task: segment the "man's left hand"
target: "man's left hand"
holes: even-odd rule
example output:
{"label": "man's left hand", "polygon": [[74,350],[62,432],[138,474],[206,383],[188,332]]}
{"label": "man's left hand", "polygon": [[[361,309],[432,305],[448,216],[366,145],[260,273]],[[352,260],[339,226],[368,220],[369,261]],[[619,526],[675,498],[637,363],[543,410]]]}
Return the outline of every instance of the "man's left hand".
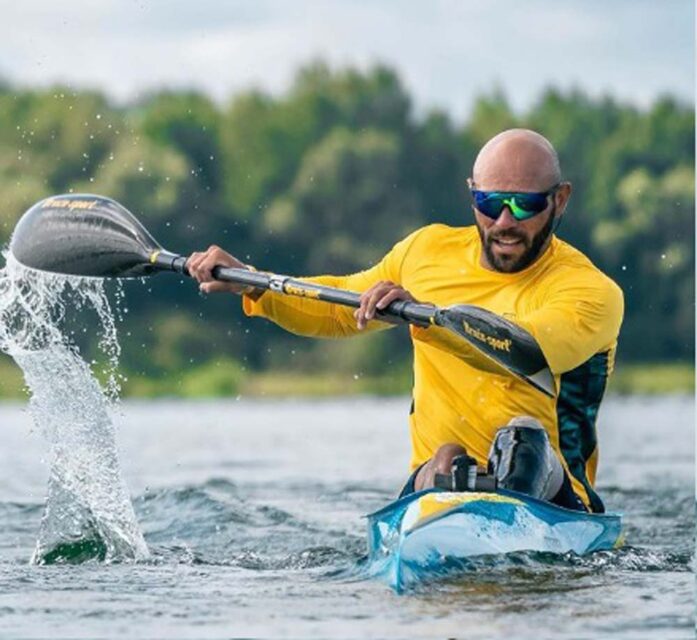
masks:
{"label": "man's left hand", "polygon": [[404,300],[413,302],[417,302],[409,292],[400,286],[390,281],[380,281],[361,294],[360,306],[354,313],[357,323],[358,329],[363,330],[366,326],[368,321],[374,319],[377,311],[384,309],[392,302],[396,300]]}

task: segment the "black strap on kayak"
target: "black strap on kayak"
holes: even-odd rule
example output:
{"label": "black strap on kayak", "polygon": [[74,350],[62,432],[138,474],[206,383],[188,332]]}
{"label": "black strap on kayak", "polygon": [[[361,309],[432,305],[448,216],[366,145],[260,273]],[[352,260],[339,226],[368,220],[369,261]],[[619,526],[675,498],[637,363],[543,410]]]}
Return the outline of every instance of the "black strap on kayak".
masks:
{"label": "black strap on kayak", "polygon": [[453,457],[450,474],[435,474],[434,486],[449,491],[461,492],[465,491],[486,492],[491,492],[496,490],[497,486],[495,477],[482,470],[478,469],[476,460],[467,454],[463,454]]}

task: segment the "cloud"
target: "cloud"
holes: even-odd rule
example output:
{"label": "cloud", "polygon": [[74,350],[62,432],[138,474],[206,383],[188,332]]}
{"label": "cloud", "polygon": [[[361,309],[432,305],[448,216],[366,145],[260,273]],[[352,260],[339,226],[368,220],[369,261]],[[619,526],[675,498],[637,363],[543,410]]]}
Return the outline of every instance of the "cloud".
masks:
{"label": "cloud", "polygon": [[422,1],[372,0],[301,1],[183,0],[65,0],[59,4],[45,0],[28,0],[2,13],[9,18],[0,22],[0,74],[21,85],[44,85],[59,81],[78,87],[99,87],[122,101],[159,87],[196,87],[223,101],[235,92],[254,86],[276,93],[288,87],[298,66],[319,57],[336,66],[351,64],[364,67],[379,60],[396,67],[421,108],[438,105],[464,118],[476,94],[502,86],[517,109],[527,108],[545,86],[581,87],[594,94],[607,93],[645,105],[665,91],[692,101],[694,86],[694,9],[688,0],[659,3],[644,1],[552,0]]}

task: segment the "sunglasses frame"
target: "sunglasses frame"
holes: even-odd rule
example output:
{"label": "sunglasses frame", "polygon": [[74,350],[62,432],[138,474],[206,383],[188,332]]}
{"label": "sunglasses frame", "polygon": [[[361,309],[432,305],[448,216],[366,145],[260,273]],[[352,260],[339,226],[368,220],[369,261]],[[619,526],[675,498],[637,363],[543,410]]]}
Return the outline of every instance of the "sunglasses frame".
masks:
{"label": "sunglasses frame", "polygon": [[[502,214],[504,207],[508,206],[509,210],[516,221],[521,222],[528,220],[542,213],[548,209],[549,205],[549,197],[554,195],[562,185],[562,182],[558,183],[547,190],[542,192],[500,191],[495,190],[489,191],[480,190],[474,188],[474,182],[468,178],[468,185],[474,202],[472,206],[477,211],[486,217],[492,220],[497,220]],[[536,196],[545,198],[546,206],[539,211],[530,212],[521,207],[514,202],[514,206],[527,214],[523,217],[519,217],[514,211],[510,204],[503,201],[498,213],[495,216],[485,212],[478,208],[476,203],[477,199],[477,194],[483,194],[487,196],[492,196],[505,197],[510,200],[516,197]]]}

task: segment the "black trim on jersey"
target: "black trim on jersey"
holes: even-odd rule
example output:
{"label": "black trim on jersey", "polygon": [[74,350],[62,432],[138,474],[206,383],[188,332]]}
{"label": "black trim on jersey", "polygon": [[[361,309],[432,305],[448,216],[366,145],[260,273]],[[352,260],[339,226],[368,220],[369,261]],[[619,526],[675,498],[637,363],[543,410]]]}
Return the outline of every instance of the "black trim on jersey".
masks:
{"label": "black trim on jersey", "polygon": [[588,495],[592,512],[603,513],[605,509],[602,501],[591,485],[586,474],[586,465],[597,447],[597,438],[596,423],[599,406],[605,391],[608,375],[609,351],[596,354],[577,368],[562,374],[557,402],[557,414],[560,450],[572,475],[582,483]]}

